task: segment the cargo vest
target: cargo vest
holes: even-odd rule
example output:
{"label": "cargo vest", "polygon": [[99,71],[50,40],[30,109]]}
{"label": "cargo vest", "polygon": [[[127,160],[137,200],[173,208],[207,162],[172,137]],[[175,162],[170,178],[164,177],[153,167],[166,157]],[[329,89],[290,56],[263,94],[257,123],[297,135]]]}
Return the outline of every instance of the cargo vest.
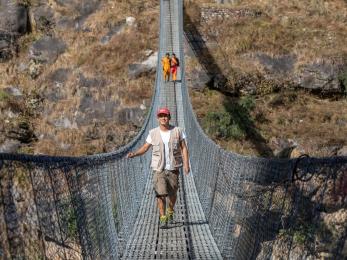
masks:
{"label": "cargo vest", "polygon": [[[160,133],[160,128],[158,127],[150,130],[149,135],[151,136],[152,144],[152,157],[151,166],[153,170],[157,171],[161,171],[165,168],[165,164],[164,143],[163,142]],[[180,140],[182,129],[178,127],[174,127],[170,133],[170,137],[168,145],[169,147],[169,152],[170,164],[173,169],[178,169],[176,168],[182,167],[182,155],[180,145]]]}

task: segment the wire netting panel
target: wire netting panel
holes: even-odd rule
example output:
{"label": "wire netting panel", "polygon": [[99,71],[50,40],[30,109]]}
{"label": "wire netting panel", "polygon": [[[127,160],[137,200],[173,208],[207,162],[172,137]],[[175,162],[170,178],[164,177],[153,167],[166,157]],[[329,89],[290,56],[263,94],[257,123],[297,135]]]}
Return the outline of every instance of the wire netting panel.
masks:
{"label": "wire netting panel", "polygon": [[[126,152],[136,149],[144,143],[149,130],[157,125],[155,112],[159,106],[168,106],[172,113],[173,121],[186,130],[193,178],[189,176],[182,179],[182,191],[179,202],[183,220],[182,232],[176,234],[178,240],[186,240],[179,244],[187,249],[180,259],[193,258],[220,258],[220,254],[226,259],[281,259],[320,258],[322,252],[333,260],[347,258],[347,229],[345,223],[340,222],[347,213],[347,157],[319,158],[304,157],[290,160],[272,160],[243,156],[223,150],[209,139],[201,129],[192,109],[185,80],[183,43],[183,2],[178,0],[161,0],[160,37],[156,81],[152,104],[147,119],[137,137],[128,145],[112,153],[77,158],[0,154],[0,256],[6,259],[82,259],[116,259],[133,255],[150,259],[154,255],[158,221],[146,215],[155,216],[155,202],[150,193],[149,178],[150,151],[144,156],[129,160],[125,158]],[[167,52],[175,52],[180,60],[178,82],[163,84],[160,58]],[[145,240],[139,241],[135,234],[140,234],[144,240],[148,234],[155,244],[147,244]],[[149,231],[144,235],[138,223],[143,223],[139,216],[148,218],[142,229]],[[168,251],[177,252],[164,243],[167,248],[160,251],[164,256]],[[171,238],[163,231],[159,231],[159,237]],[[143,207],[145,199],[151,208]],[[137,251],[138,246],[144,248],[142,253]]]}
{"label": "wire netting panel", "polygon": [[320,253],[335,259],[347,257],[346,246],[347,229],[340,225],[339,231],[335,230],[335,223],[330,219],[343,218],[347,204],[347,157],[321,158],[314,158],[304,157],[290,160],[266,159],[243,156],[223,150],[209,139],[203,132],[194,114],[189,100],[187,88],[182,87],[185,125],[188,138],[191,157],[191,164],[195,183],[203,209],[208,220],[211,232],[223,257],[227,259],[258,259],[289,258],[294,259],[302,257],[321,257]]}

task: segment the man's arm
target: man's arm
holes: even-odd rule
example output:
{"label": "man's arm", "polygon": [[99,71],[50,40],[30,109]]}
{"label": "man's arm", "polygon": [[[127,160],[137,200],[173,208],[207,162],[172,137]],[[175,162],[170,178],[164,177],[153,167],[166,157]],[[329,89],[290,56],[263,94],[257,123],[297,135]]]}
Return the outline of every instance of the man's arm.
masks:
{"label": "man's arm", "polygon": [[185,140],[183,139],[180,143],[181,150],[183,158],[183,169],[185,174],[188,175],[190,171],[189,161],[189,157],[188,150]]}
{"label": "man's arm", "polygon": [[152,145],[146,142],[144,145],[135,152],[130,152],[127,154],[127,158],[131,158],[142,155],[146,152],[148,151],[148,150],[151,146]]}

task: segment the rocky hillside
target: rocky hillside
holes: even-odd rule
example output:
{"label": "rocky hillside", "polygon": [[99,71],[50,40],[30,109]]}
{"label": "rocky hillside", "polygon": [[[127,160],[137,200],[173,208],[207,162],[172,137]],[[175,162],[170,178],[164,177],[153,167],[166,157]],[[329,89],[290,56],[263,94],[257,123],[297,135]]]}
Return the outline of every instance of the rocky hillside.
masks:
{"label": "rocky hillside", "polygon": [[58,155],[79,155],[111,151],[128,142],[137,132],[143,122],[150,104],[154,79],[158,38],[158,22],[159,6],[157,1],[117,1],[75,0],[64,1],[58,0],[47,1],[35,0],[0,0],[0,86],[0,151]]}
{"label": "rocky hillside", "polygon": [[[301,2],[271,1],[225,1],[219,4],[214,1],[194,0],[185,3],[185,29],[187,37],[187,81],[192,88],[191,96],[195,110],[204,129],[221,146],[239,153],[269,157],[278,156],[282,157],[295,156],[305,153],[316,156],[346,155],[347,118],[346,95],[347,76],[346,21],[346,2],[342,0]],[[128,142],[136,133],[142,124],[150,103],[154,78],[158,37],[158,19],[159,7],[157,1],[81,1],[0,0],[0,8],[0,121],[0,151],[53,154],[76,155],[111,151]]]}
{"label": "rocky hillside", "polygon": [[224,148],[243,154],[270,157],[294,157],[304,153],[314,156],[323,156],[346,155],[347,147],[347,95],[347,2],[342,0],[328,1],[249,1],[245,0],[233,1],[221,1],[225,4],[216,4],[216,1],[206,1],[194,0],[186,4],[185,13],[185,26],[187,45],[187,79],[192,89],[191,93],[193,104],[201,124],[207,133]]}

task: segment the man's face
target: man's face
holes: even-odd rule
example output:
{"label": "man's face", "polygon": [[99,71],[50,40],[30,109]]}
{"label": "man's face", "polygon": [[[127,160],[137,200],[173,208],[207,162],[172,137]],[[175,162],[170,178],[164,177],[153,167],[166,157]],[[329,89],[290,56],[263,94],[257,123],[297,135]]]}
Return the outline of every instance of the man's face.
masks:
{"label": "man's face", "polygon": [[170,115],[164,114],[159,114],[158,117],[158,121],[160,125],[168,125],[170,120]]}

